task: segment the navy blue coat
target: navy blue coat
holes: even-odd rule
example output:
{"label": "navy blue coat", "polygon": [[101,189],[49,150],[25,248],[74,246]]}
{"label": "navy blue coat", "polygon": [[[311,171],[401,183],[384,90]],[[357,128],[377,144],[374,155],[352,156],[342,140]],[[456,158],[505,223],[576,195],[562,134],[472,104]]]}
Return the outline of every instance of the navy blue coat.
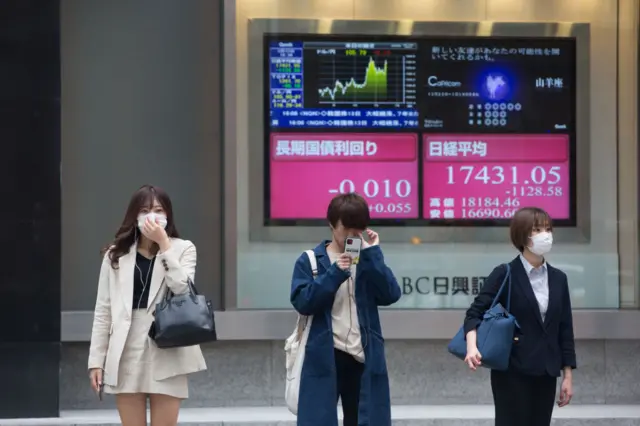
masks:
{"label": "navy blue coat", "polygon": [[[515,316],[520,326],[515,333],[508,369],[525,375],[558,377],[564,367],[577,368],[571,303],[567,277],[565,273],[547,263],[549,294],[548,306],[544,321],[541,316],[539,306],[522,262],[519,256],[510,262],[512,286],[510,313]],[[481,292],[467,311],[464,325],[465,333],[478,327],[485,311],[489,308],[499,289],[506,273],[504,264],[496,267],[486,280]],[[504,307],[508,306],[508,292],[505,288],[499,300]]]}
{"label": "navy blue coat", "polygon": [[[330,241],[324,241],[314,249],[318,266],[318,276],[314,279],[308,257],[304,252],[296,262],[293,274],[290,301],[299,314],[314,316],[307,343],[304,363],[302,370],[298,407],[297,426],[338,426],[337,411],[337,390],[331,312],[335,295],[339,287],[350,275],[349,271],[343,271],[330,261],[325,247]],[[389,384],[378,307],[391,305],[401,298],[401,290],[392,272],[385,264],[380,246],[372,246],[361,251],[355,279],[355,297],[365,356],[364,372],[362,376],[358,420],[359,425],[374,426],[391,426]]]}

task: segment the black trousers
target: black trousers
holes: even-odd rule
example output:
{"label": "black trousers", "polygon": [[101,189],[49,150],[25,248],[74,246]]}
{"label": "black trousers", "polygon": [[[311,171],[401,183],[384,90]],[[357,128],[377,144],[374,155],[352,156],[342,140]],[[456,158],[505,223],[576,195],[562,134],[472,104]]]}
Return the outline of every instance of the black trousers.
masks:
{"label": "black trousers", "polygon": [[361,379],[364,369],[364,364],[357,361],[352,356],[345,352],[336,349],[334,350],[337,378],[337,397],[341,399],[344,417],[343,426],[358,426],[358,412],[360,391]]}
{"label": "black trousers", "polygon": [[491,383],[495,407],[495,426],[550,426],[553,408],[555,401],[557,377],[547,376],[531,376],[509,371],[503,372],[491,370]]}

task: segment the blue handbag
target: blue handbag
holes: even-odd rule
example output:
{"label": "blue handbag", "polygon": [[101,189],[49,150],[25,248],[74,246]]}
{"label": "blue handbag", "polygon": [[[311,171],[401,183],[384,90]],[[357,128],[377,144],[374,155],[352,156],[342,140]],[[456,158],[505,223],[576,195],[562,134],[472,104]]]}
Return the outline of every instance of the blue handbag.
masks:
{"label": "blue handbag", "polygon": [[[482,358],[482,367],[503,371],[508,369],[515,329],[519,327],[516,318],[510,314],[511,282],[510,264],[506,264],[506,274],[500,288],[495,297],[490,308],[484,314],[481,322],[477,329],[477,346]],[[463,325],[448,345],[448,351],[458,358],[464,360],[467,351],[466,338]],[[508,288],[508,293],[506,310],[498,301],[506,285]]]}

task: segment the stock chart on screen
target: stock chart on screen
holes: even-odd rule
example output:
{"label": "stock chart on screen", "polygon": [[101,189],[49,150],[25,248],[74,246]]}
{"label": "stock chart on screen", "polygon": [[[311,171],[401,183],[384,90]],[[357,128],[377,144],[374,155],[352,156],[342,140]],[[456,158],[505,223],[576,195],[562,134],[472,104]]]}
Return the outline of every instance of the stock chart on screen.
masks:
{"label": "stock chart on screen", "polygon": [[282,41],[268,41],[267,57],[269,70],[268,84],[269,96],[269,124],[272,129],[301,128],[328,129],[375,129],[418,128],[418,120],[416,108],[416,43],[397,41],[360,42],[338,39],[330,41]]}
{"label": "stock chart on screen", "polygon": [[454,37],[301,35],[265,35],[264,48],[265,167],[268,184],[265,193],[265,224],[277,226],[304,223],[324,225],[327,203],[338,193],[358,192],[369,201],[372,220],[381,225],[480,226],[503,226],[519,207],[538,206],[548,211],[558,226],[576,226],[575,135],[575,38]]}

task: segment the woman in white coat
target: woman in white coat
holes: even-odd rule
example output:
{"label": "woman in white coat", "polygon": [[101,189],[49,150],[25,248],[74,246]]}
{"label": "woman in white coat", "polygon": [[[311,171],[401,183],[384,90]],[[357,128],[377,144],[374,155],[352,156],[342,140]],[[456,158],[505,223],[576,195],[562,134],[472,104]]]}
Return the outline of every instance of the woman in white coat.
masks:
{"label": "woman in white coat", "polygon": [[176,294],[186,293],[188,289],[188,278],[194,279],[196,264],[196,247],[189,241],[180,239],[173,220],[172,205],[169,196],[160,188],[146,184],[133,194],[123,221],[112,243],[106,248],[100,272],[88,364],[91,384],[94,391],[115,394],[117,407],[123,426],[147,426],[146,408],[149,398],[152,426],[176,426],[181,400],[188,397],[187,374],[205,370],[206,366],[199,346],[164,349],[158,348],[148,335],[156,305],[165,295],[168,290]]}

